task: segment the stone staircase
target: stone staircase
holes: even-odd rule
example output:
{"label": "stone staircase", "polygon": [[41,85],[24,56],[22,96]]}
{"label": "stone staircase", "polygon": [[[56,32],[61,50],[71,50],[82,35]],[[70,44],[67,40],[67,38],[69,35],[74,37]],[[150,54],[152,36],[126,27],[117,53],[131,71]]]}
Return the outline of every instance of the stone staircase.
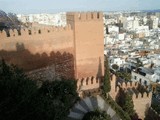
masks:
{"label": "stone staircase", "polygon": [[68,120],[82,120],[82,119],[87,112],[92,111],[93,111],[98,108],[99,109],[103,111],[107,111],[105,112],[110,115],[112,120],[121,120],[119,116],[116,113],[111,107],[111,106],[104,101],[103,98],[98,95],[95,97],[87,97],[80,101],[75,104],[74,106],[71,110],[69,115],[68,116]]}

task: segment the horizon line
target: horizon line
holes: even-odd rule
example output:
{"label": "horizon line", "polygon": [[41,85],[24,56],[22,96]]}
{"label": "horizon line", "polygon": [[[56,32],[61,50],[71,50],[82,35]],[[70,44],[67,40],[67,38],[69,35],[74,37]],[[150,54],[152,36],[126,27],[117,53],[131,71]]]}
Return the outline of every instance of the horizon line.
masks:
{"label": "horizon line", "polygon": [[18,12],[7,12],[4,10],[0,9],[0,11],[2,11],[8,14],[8,13],[21,14],[42,14],[45,13],[51,14],[55,13],[53,14],[58,13],[59,13],[63,12],[61,13],[66,12],[64,13],[69,12],[82,12],[93,11],[108,12],[133,12],[131,11],[136,12],[143,12],[147,11],[145,12],[150,11],[154,12],[159,11],[160,13],[160,9],[144,9],[130,10],[61,10],[55,9],[57,10],[52,9],[48,10],[48,13],[47,10],[43,10],[38,12],[38,10],[32,10],[35,12],[29,12],[27,13],[27,11],[25,12],[20,13]]}

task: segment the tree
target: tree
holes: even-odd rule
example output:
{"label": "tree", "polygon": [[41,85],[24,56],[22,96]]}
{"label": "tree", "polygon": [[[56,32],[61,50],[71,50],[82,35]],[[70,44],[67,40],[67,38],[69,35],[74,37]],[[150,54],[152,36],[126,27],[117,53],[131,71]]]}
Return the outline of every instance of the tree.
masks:
{"label": "tree", "polygon": [[123,73],[123,76],[126,81],[130,81],[131,79],[131,74],[129,73]]}
{"label": "tree", "polygon": [[76,84],[75,80],[62,80],[60,81],[55,81],[51,82],[47,81],[43,83],[43,84],[39,90],[39,106],[37,112],[38,110],[38,120],[45,120],[43,119],[50,120],[62,120],[66,118],[69,113],[69,110],[71,107],[75,102],[78,97],[78,95],[76,91]]}
{"label": "tree", "polygon": [[120,88],[118,93],[116,97],[116,101],[119,106],[123,108],[123,107],[125,103],[125,93],[123,89],[121,88]]}
{"label": "tree", "polygon": [[116,97],[116,101],[119,106],[126,112],[127,112],[130,117],[134,120],[138,119],[134,109],[134,105],[133,102],[132,97],[129,93],[125,92],[121,87],[119,90],[119,92]]}
{"label": "tree", "polygon": [[85,114],[82,120],[111,120],[111,118],[105,111],[95,110],[96,111],[92,111]]}
{"label": "tree", "polygon": [[106,56],[105,65],[105,70],[104,77],[103,90],[104,94],[108,93],[108,91],[109,93],[111,89],[110,80],[110,72],[108,62],[108,60]]}
{"label": "tree", "polygon": [[138,68],[143,66],[143,64],[138,57],[137,59],[136,57],[136,71],[138,71]]}
{"label": "tree", "polygon": [[116,64],[114,64],[113,63],[112,68],[117,71],[119,68],[120,67]]}
{"label": "tree", "polygon": [[53,82],[46,81],[42,83],[42,86],[37,86],[35,81],[32,80],[25,75],[24,72],[15,66],[11,65],[11,66],[7,65],[3,59],[0,63],[0,99],[0,120],[14,120],[12,119],[19,120],[61,120],[66,119],[67,115],[69,114],[69,110],[73,104],[74,104],[78,97],[78,95],[76,91],[76,82],[75,80],[71,80],[51,81]]}
{"label": "tree", "polygon": [[116,72],[116,76],[119,77],[120,77],[127,81],[131,80],[131,74],[126,72]]}
{"label": "tree", "polygon": [[12,65],[10,66],[6,64],[4,60],[3,59],[0,63],[0,99],[0,119],[3,120],[10,120],[14,118],[16,120],[25,120],[30,119],[30,116],[34,116],[35,111],[34,110],[36,106],[35,102],[34,101],[36,97],[36,93],[38,88],[35,82],[31,80],[24,74],[22,70],[18,69],[17,67]]}
{"label": "tree", "polygon": [[135,114],[134,105],[133,103],[132,96],[128,93],[126,93],[125,99],[125,103],[123,107],[124,111],[126,111],[132,118]]}

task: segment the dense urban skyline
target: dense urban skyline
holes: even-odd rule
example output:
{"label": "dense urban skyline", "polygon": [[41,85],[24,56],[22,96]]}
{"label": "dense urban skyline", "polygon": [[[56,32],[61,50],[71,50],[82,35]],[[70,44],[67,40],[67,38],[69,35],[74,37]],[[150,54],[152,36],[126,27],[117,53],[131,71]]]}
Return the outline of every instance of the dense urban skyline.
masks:
{"label": "dense urban skyline", "polygon": [[0,0],[0,9],[1,9],[7,12],[22,13],[41,13],[39,12],[48,13],[64,11],[109,11],[128,10],[148,10],[159,9],[160,3],[160,1],[156,0],[133,0],[135,1],[127,0],[120,0],[122,1],[116,0],[75,0],[61,0],[57,1],[53,0],[54,1],[48,0],[33,0],[35,1],[29,0]]}

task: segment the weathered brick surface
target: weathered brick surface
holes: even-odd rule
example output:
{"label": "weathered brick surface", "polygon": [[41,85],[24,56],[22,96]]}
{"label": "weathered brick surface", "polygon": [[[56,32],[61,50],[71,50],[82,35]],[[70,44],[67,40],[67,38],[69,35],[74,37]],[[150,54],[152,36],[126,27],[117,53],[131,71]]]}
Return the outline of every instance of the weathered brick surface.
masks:
{"label": "weathered brick surface", "polygon": [[[151,103],[152,96],[152,92],[146,93],[148,92],[144,92],[143,94],[138,91],[139,83],[135,82],[129,83],[131,82],[124,83],[126,82],[121,83],[117,83],[116,80],[117,79],[115,75],[113,75],[111,81],[111,89],[110,94],[114,100],[115,100],[119,90],[121,88],[127,92],[128,92],[132,95],[132,99],[134,104],[134,108],[137,113],[140,119],[141,118],[143,120],[145,116],[145,110],[148,108],[146,107],[150,107]],[[142,87],[141,84],[140,86]]]}
{"label": "weathered brick surface", "polygon": [[[91,76],[96,77],[94,78],[103,76],[104,72],[104,49],[103,38],[104,40],[103,31],[103,14],[100,12],[94,12],[82,13],[76,12],[78,13],[67,13],[67,21],[68,25],[64,28],[60,27],[54,28],[56,27],[50,27],[42,29],[23,29],[19,31],[15,30],[9,30],[9,34],[4,31],[0,32],[0,57],[3,57],[8,63],[12,63],[17,65],[25,70],[25,71],[40,70],[54,64],[54,68],[55,70],[56,76],[62,77],[73,78],[77,79],[90,77]],[[97,88],[97,84],[93,83],[90,88]],[[48,74],[45,71],[44,74]]]}

